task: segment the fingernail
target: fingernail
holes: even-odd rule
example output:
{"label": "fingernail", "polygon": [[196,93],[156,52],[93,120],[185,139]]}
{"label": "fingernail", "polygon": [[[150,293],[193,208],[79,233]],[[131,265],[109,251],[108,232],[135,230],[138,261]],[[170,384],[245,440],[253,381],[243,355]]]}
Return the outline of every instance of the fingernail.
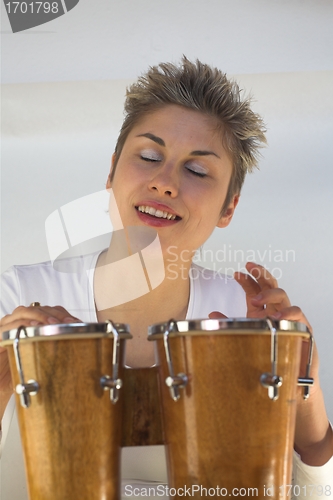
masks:
{"label": "fingernail", "polygon": [[270,316],[273,317],[271,318],[277,319],[281,318],[282,314],[283,313],[278,312]]}
{"label": "fingernail", "polygon": [[48,319],[48,323],[51,324],[59,324],[59,320],[53,317],[49,317]]}
{"label": "fingernail", "polygon": [[63,319],[63,322],[66,323],[75,323],[79,321],[76,318],[72,317],[67,317]]}
{"label": "fingernail", "polygon": [[257,301],[263,300],[261,299],[263,298],[262,294],[260,294],[252,298],[252,300]]}
{"label": "fingernail", "polygon": [[30,325],[33,326],[39,325],[38,324],[39,322],[35,320],[31,320],[33,321],[30,321]]}

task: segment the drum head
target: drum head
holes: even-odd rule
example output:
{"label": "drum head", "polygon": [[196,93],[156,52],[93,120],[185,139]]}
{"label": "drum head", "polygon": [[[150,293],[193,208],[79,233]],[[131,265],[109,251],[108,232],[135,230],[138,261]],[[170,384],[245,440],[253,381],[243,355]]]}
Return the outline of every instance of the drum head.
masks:
{"label": "drum head", "polygon": [[[106,322],[104,323],[80,323],[64,324],[48,325],[32,327],[21,327],[19,338],[25,341],[60,340],[68,339],[71,340],[82,338],[114,338],[113,329],[114,327],[118,333],[120,339],[128,339],[132,338],[128,324],[113,323]],[[3,333],[1,345],[5,346],[13,343],[17,336],[18,329],[13,329]]]}
{"label": "drum head", "polygon": [[288,320],[274,321],[263,319],[236,318],[234,319],[200,319],[176,321],[171,320],[168,322],[156,324],[149,327],[148,336],[148,340],[154,340],[160,338],[169,330],[169,337],[178,336],[193,336],[206,334],[213,335],[240,334],[252,334],[256,333],[271,334],[270,324],[281,334],[292,334],[301,335],[308,339],[310,333],[306,325],[302,323]]}

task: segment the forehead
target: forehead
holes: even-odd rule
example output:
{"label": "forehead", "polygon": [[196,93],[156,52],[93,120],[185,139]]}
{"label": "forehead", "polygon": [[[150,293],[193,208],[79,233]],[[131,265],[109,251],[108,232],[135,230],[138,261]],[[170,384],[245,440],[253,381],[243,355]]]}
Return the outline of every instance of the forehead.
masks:
{"label": "forehead", "polygon": [[175,105],[167,105],[159,109],[146,113],[133,127],[128,135],[128,139],[136,138],[142,134],[150,133],[162,138],[166,146],[190,142],[198,145],[207,146],[215,144],[215,147],[222,147],[222,140],[223,134],[221,124],[214,118],[202,112]]}

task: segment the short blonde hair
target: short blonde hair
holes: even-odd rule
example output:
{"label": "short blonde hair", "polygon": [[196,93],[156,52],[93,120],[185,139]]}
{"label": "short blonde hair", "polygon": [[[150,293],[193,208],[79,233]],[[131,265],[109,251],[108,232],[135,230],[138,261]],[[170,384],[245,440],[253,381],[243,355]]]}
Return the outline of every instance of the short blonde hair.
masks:
{"label": "short blonde hair", "polygon": [[179,66],[169,63],[163,63],[152,67],[133,84],[127,90],[124,108],[125,118],[115,147],[116,164],[129,133],[143,116],[171,104],[179,105],[189,109],[196,110],[215,118],[221,129],[224,145],[231,155],[233,163],[233,171],[226,199],[222,211],[228,206],[234,194],[238,194],[243,184],[246,173],[252,171],[257,164],[260,154],[259,150],[266,142],[265,134],[266,130],[262,118],[251,110],[251,98],[242,96],[237,83],[227,78],[226,74],[217,69],[199,61],[191,62],[184,56]]}

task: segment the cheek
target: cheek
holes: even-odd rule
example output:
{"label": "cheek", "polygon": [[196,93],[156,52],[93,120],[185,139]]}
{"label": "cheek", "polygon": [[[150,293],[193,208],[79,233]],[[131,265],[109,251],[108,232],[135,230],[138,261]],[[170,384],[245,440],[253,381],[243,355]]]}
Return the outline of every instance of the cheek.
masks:
{"label": "cheek", "polygon": [[192,191],[193,207],[194,212],[198,214],[202,214],[203,218],[207,219],[207,225],[210,219],[214,226],[220,217],[222,209],[227,192],[227,190],[222,187],[216,188],[206,188],[196,189]]}
{"label": "cheek", "polygon": [[128,191],[135,180],[137,176],[135,175],[131,166],[127,164],[119,163],[117,166],[115,174],[113,179],[112,186],[115,192],[124,192]]}
{"label": "cheek", "polygon": [[126,163],[127,164],[122,165],[122,173],[121,177],[122,179],[122,183],[126,183],[128,187],[137,185],[139,183],[147,181],[148,169],[145,169],[137,165],[135,161],[131,161]]}

